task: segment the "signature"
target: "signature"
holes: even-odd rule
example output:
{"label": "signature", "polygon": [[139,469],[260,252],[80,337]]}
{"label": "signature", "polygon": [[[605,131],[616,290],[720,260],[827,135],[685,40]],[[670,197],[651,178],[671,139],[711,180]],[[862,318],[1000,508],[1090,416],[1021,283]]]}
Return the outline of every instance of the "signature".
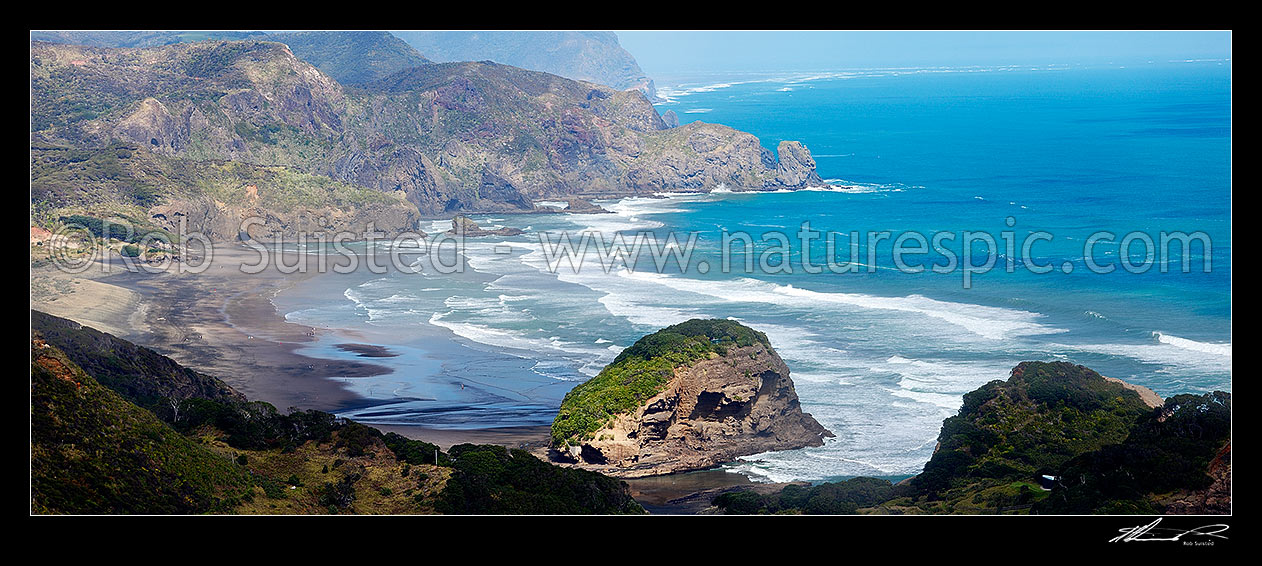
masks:
{"label": "signature", "polygon": [[1220,539],[1228,539],[1222,533],[1230,527],[1225,524],[1218,524],[1208,525],[1186,530],[1157,527],[1163,519],[1159,518],[1146,525],[1118,529],[1121,534],[1108,542],[1129,542],[1152,541],[1177,542],[1186,537],[1204,537]]}

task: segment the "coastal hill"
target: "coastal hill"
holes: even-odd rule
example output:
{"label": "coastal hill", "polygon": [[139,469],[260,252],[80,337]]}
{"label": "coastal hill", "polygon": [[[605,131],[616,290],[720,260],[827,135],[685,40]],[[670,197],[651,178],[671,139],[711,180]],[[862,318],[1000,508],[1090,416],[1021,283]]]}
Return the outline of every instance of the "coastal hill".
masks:
{"label": "coastal hill", "polygon": [[632,55],[620,46],[616,34],[608,31],[398,31],[392,32],[432,60],[443,62],[488,60],[521,68],[546,72],[560,76],[609,86],[619,90],[638,89],[651,99],[656,96],[653,83],[642,71]]}
{"label": "coastal hill", "polygon": [[317,410],[281,412],[267,403],[249,401],[217,378],[194,372],[155,352],[61,318],[31,310],[31,512],[38,514],[149,514],[208,513],[249,514],[502,514],[602,514],[643,513],[623,482],[592,472],[549,465],[524,451],[489,445],[460,444],[443,453],[437,446],[373,428]]}
{"label": "coastal hill", "polygon": [[792,486],[773,496],[738,490],[718,496],[713,503],[728,513],[1058,514],[1093,514],[1230,513],[1230,430],[1231,394],[1220,392],[1172,397],[1163,401],[1149,390],[1104,377],[1087,368],[1064,362],[1025,362],[1014,368],[1009,380],[991,382],[966,395],[958,415],[945,419],[935,452],[920,474],[896,485],[878,478],[860,478],[808,487]]}
{"label": "coastal hill", "polygon": [[575,462],[581,467],[617,477],[639,477],[702,469],[756,453],[823,445],[824,438],[834,436],[801,409],[788,369],[763,334],[733,321],[693,319],[641,338],[590,380],[578,386],[565,396],[551,430],[557,455]]}
{"label": "coastal hill", "polygon": [[285,167],[258,165],[237,161],[205,161],[160,155],[144,148],[141,144],[118,142],[102,148],[77,148],[51,144],[31,144],[32,222],[52,228],[59,222],[95,226],[104,220],[130,224],[138,232],[175,233],[180,222],[216,241],[237,239],[243,218],[260,217],[264,223],[247,227],[251,236],[260,239],[321,231],[363,233],[370,222],[376,229],[394,234],[417,229],[421,213],[399,192],[382,192]]}
{"label": "coastal hill", "polygon": [[[797,142],[780,143],[778,157],[750,134],[719,125],[696,122],[669,129],[643,94],[488,62],[424,64],[349,88],[295,54],[344,36],[334,33],[302,37],[302,49],[266,41],[207,41],[142,48],[108,48],[33,42],[31,46],[32,132],[33,163],[39,166],[32,180],[33,206],[49,223],[68,213],[101,216],[112,214],[169,228],[175,217],[217,226],[237,225],[245,211],[271,212],[268,202],[282,200],[297,216],[318,217],[368,206],[409,206],[413,216],[436,217],[472,212],[534,212],[536,200],[645,194],[660,191],[706,191],[722,185],[734,190],[799,188],[820,182],[808,150]],[[58,186],[58,176],[82,163],[99,165],[83,175],[94,186],[109,185],[106,192]],[[136,155],[156,177],[117,163],[108,153]],[[411,229],[408,213],[393,214],[401,230]],[[370,58],[361,63],[365,69],[388,70]]]}

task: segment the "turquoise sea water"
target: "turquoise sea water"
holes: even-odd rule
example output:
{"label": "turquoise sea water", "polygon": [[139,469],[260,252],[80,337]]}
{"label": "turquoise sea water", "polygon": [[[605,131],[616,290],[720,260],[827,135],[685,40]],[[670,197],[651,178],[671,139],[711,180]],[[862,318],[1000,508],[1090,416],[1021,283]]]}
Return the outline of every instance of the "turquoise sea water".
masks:
{"label": "turquoise sea water", "polygon": [[[349,356],[332,344],[360,340],[388,346],[400,356],[370,360],[396,369],[390,375],[346,381],[369,400],[344,414],[366,421],[461,428],[549,424],[564,393],[593,374],[640,335],[692,317],[734,318],[765,332],[790,367],[804,408],[838,436],[823,447],[751,456],[729,466],[756,479],[788,480],[916,473],[931,454],[942,419],[955,413],[964,393],[1007,373],[1022,360],[1069,360],[1151,388],[1163,395],[1231,389],[1231,62],[1200,61],[1129,66],[844,71],[799,75],[694,76],[665,83],[662,111],[675,110],[683,122],[701,119],[752,132],[771,150],[781,139],[801,140],[812,150],[827,186],[799,192],[690,194],[603,202],[615,215],[474,216],[480,224],[525,227],[522,237],[469,240],[464,273],[442,274],[432,269],[433,254],[419,257],[414,272],[320,276],[276,298],[277,306],[293,321],[342,330],[307,349],[316,356]],[[964,285],[962,273],[905,273],[895,269],[890,242],[904,232],[958,234],[944,246],[958,255],[963,231],[989,233],[1002,247],[1005,230],[1020,245],[1032,230],[1050,234],[1025,257],[1000,248],[996,268]],[[646,252],[632,270],[604,270],[591,255],[577,274],[565,262],[553,273],[538,234],[568,232],[577,244],[584,230],[603,235],[697,235],[697,244],[683,271],[675,261],[659,272]],[[787,254],[792,272],[743,271],[743,255],[732,256],[733,272],[720,270],[722,231],[750,233],[755,257],[769,247],[762,235],[779,231],[794,239],[804,221],[821,233],[835,232],[840,260],[849,259],[851,243],[860,244],[859,273],[811,273],[803,268],[805,247],[793,240]],[[1212,243],[1208,254],[1198,243],[1190,249],[1191,273],[1181,271],[1182,252],[1140,275],[1121,269],[1121,254],[1142,265],[1142,244],[1120,251],[1117,241],[1138,230],[1157,242],[1161,232],[1203,232]],[[1085,255],[1086,238],[1103,230],[1116,235]],[[828,251],[822,238],[809,246],[810,262],[821,265]],[[890,231],[870,261],[868,232]],[[946,262],[943,253],[907,258],[915,266]],[[1115,267],[1111,274],[1091,273],[1087,259]],[[1026,262],[1056,267],[1051,273],[1031,274]],[[425,230],[441,233],[450,223],[439,220]]]}

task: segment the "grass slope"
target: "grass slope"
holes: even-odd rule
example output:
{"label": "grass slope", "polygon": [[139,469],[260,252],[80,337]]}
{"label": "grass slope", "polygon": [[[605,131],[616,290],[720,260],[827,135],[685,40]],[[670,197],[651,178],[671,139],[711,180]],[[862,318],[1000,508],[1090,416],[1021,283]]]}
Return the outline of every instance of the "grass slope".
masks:
{"label": "grass slope", "polygon": [[228,512],[251,492],[251,480],[243,469],[177,433],[151,413],[132,404],[85,373],[57,349],[40,340],[32,343],[31,384],[31,479],[32,511],[36,513],[97,513],[112,514]]}

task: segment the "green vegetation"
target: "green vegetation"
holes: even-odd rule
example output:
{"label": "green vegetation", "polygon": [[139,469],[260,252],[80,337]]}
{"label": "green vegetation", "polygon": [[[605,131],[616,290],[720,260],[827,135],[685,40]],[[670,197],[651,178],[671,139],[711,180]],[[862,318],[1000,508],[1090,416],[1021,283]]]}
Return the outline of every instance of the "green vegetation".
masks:
{"label": "green vegetation", "polygon": [[[426,464],[438,466],[450,466],[450,460],[447,454],[441,452],[437,445],[404,437],[396,433],[392,432],[385,434],[382,438],[385,444],[396,456],[399,460],[408,464],[422,465]],[[407,475],[410,471],[410,467],[404,469],[403,475]]]}
{"label": "green vegetation", "polygon": [[96,118],[126,104],[131,98],[128,92],[108,76],[94,73],[84,73],[69,67],[42,68],[42,61],[37,57],[33,57],[31,86],[33,100],[40,100],[39,104],[31,104],[31,132],[41,131],[56,127],[64,128],[72,124]]}
{"label": "green vegetation", "polygon": [[527,453],[493,446],[461,446],[446,455],[435,445],[377,429],[318,410],[279,412],[271,404],[250,401],[217,379],[189,370],[150,350],[65,320],[32,310],[32,510],[37,513],[487,513],[640,513],[624,483],[594,473],[555,467]]}
{"label": "green vegetation", "polygon": [[550,465],[521,450],[511,450],[501,446],[462,444],[450,448],[453,472],[436,508],[446,514],[637,514],[645,511],[630,497],[624,482],[589,471]]}
{"label": "green vegetation", "polygon": [[130,403],[92,378],[55,348],[36,341],[32,345],[31,382],[31,472],[32,512],[39,513],[98,513],[119,514],[227,512],[251,496],[251,481],[245,471],[174,431],[149,412]]}
{"label": "green vegetation", "polygon": [[826,483],[811,486],[789,485],[776,494],[764,495],[748,490],[723,493],[713,499],[711,503],[727,514],[800,514],[823,515],[854,514],[861,508],[870,507],[888,500],[904,489],[893,485],[888,480],[866,477],[858,477],[840,482]]}
{"label": "green vegetation", "polygon": [[171,400],[178,402],[193,397],[209,400],[233,400],[244,403],[245,398],[218,379],[184,367],[157,352],[68,320],[34,310],[30,312],[32,330],[64,352],[66,356],[101,383],[134,404],[153,412],[170,423],[175,419]]}
{"label": "green vegetation", "polygon": [[946,505],[971,502],[980,491],[1017,481],[1030,481],[1044,473],[1054,473],[1058,467],[1072,457],[1124,441],[1137,419],[1151,412],[1137,394],[1105,379],[1090,369],[1063,362],[1026,362],[1017,366],[1007,382],[994,381],[966,395],[959,414],[944,421],[937,451],[912,484],[930,500],[943,500]]}
{"label": "green vegetation", "polygon": [[[221,201],[240,205],[255,204],[274,210],[285,212],[293,211],[303,207],[315,208],[330,207],[344,210],[376,204],[390,204],[398,202],[388,194],[339,182],[324,176],[307,174],[283,167],[260,167],[238,162],[227,162],[221,164],[201,163],[195,164],[193,194],[205,194]],[[244,187],[250,185],[257,186],[258,202],[250,202],[250,197]]]}
{"label": "green vegetation", "polygon": [[1210,487],[1211,477],[1205,472],[1229,444],[1231,433],[1231,397],[1228,393],[1217,392],[1201,395],[1181,395],[1168,399],[1162,408],[1147,415],[1139,422],[1124,442],[1079,456],[1066,462],[1060,470],[1061,480],[1050,496],[1035,506],[1034,512],[1053,514],[1128,513],[1162,513],[1161,504],[1151,495],[1186,490],[1198,490]]}
{"label": "green vegetation", "polygon": [[[777,494],[763,495],[748,490],[723,494],[712,502],[726,513],[952,513],[956,514],[1033,513],[1162,513],[1169,495],[1208,488],[1214,479],[1207,472],[1229,452],[1231,404],[1229,394],[1183,395],[1170,398],[1159,409],[1149,409],[1136,393],[1084,367],[1062,362],[1025,362],[1016,367],[1007,381],[993,381],[966,395],[959,414],[944,421],[937,449],[921,474],[895,487],[882,480],[861,478],[803,488],[791,485]],[[1061,478],[1049,492],[1039,484],[1042,474]]]}
{"label": "green vegetation", "polygon": [[138,230],[135,224],[127,220],[118,218],[108,219],[76,214],[61,217],[57,220],[64,226],[84,230],[105,242],[112,240],[119,240],[129,243],[123,247],[122,254],[131,257],[137,257],[141,249],[134,244],[145,240],[152,242],[158,240],[170,241],[171,236],[167,232],[159,230]]}
{"label": "green vegetation", "polygon": [[[616,192],[636,188],[701,188],[708,168],[732,169],[721,180],[757,189],[774,180],[773,161],[759,160],[755,138],[729,128],[691,123],[675,132],[663,131],[656,111],[644,96],[487,61],[432,64],[407,44],[385,32],[347,31],[235,35],[245,41],[211,41],[122,50],[32,42],[32,146],[92,149],[124,140],[155,156],[157,176],[133,163],[120,176],[67,178],[73,166],[35,167],[32,200],[35,207],[79,207],[76,213],[122,213],[121,206],[135,207],[133,217],[176,196],[209,196],[229,205],[240,200],[189,191],[214,171],[188,163],[246,162],[264,168],[279,167],[376,191],[404,191],[422,215],[438,215],[453,211],[530,210],[532,198],[587,192]],[[182,42],[195,34],[144,35],[82,32],[84,38],[103,45]],[[703,131],[727,159],[713,154],[702,160],[689,145],[689,132]],[[662,162],[686,156],[688,172]],[[519,163],[505,171],[489,171],[488,163]],[[505,178],[487,186],[482,177],[492,173]],[[258,184],[260,196],[268,199],[264,184]],[[240,190],[244,179],[225,187]]]}
{"label": "green vegetation", "polygon": [[675,369],[715,355],[724,356],[731,347],[770,346],[766,335],[733,321],[716,319],[706,320],[694,319],[664,329],[644,337],[625,350],[596,376],[571,390],[564,398],[551,430],[552,442],[557,446],[593,438],[595,433],[606,426],[614,416],[631,411],[660,392],[673,376]]}
{"label": "green vegetation", "polygon": [[218,77],[229,72],[243,55],[259,50],[261,44],[250,41],[208,43],[190,51],[190,57],[183,62],[183,70],[188,76],[200,78],[209,78]]}
{"label": "green vegetation", "polygon": [[160,202],[163,192],[151,176],[133,173],[149,159],[134,147],[124,144],[117,144],[101,149],[74,149],[55,147],[31,147],[31,202],[45,205],[51,209],[77,208],[137,215],[143,210]]}
{"label": "green vegetation", "polygon": [[297,133],[297,129],[282,123],[270,123],[257,127],[245,121],[240,121],[235,124],[234,131],[244,140],[273,145],[280,143],[279,134],[286,133],[293,135]]}

